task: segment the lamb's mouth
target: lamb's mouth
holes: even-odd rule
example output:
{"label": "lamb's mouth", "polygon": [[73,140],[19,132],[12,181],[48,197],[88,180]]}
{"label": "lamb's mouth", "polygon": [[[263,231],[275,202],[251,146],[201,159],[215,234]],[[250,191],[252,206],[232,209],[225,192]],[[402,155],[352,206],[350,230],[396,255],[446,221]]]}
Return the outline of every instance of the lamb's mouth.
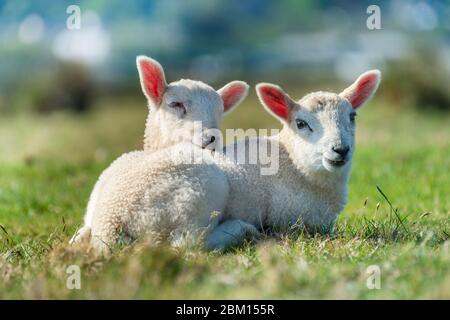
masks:
{"label": "lamb's mouth", "polygon": [[325,157],[326,162],[333,166],[338,167],[344,166],[346,163],[346,161],[344,160],[333,160],[326,158]]}

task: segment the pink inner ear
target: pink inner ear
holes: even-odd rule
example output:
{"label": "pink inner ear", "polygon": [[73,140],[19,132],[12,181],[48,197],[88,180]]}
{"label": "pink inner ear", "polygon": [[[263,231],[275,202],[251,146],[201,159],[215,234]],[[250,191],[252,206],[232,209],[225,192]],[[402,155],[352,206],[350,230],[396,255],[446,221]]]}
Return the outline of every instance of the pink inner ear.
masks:
{"label": "pink inner ear", "polygon": [[222,94],[222,98],[224,103],[224,112],[228,111],[230,109],[241,99],[242,95],[245,91],[245,87],[237,85],[234,85],[229,88]]}
{"label": "pink inner ear", "polygon": [[165,81],[164,76],[161,69],[156,65],[150,62],[145,60],[140,62],[141,70],[143,77],[143,82],[145,90],[147,94],[150,98],[154,99],[156,103],[160,103],[165,89]]}
{"label": "pink inner ear", "polygon": [[357,83],[356,87],[349,100],[354,109],[358,108],[360,106],[371,96],[376,85],[378,81],[378,76],[375,74],[369,74],[363,78]]}
{"label": "pink inner ear", "polygon": [[264,102],[269,108],[273,112],[278,116],[284,119],[288,119],[288,110],[285,98],[282,92],[275,88],[268,86],[264,86],[260,88],[261,96]]}

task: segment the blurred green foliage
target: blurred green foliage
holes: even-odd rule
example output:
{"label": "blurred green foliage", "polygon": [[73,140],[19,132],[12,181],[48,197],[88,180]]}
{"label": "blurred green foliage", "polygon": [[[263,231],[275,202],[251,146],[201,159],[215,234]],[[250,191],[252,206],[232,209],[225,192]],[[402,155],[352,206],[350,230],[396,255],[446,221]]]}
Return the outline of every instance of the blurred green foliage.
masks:
{"label": "blurred green foliage", "polygon": [[[379,68],[385,77],[380,92],[395,105],[415,106],[448,110],[450,105],[446,87],[450,73],[449,2],[444,0],[428,1],[377,1],[381,11],[382,30],[370,30],[366,28],[367,8],[372,1],[292,1],[248,0],[138,1],[127,3],[101,0],[77,2],[81,10],[81,30],[68,30],[66,26],[66,8],[72,1],[26,1],[20,2],[0,0],[0,112],[13,112],[31,110],[47,112],[56,109],[87,110],[97,93],[108,95],[121,94],[138,96],[137,74],[134,61],[137,54],[145,54],[157,59],[165,67],[168,80],[175,80],[181,77],[198,79],[219,87],[227,81],[238,78],[253,83],[260,81],[276,82],[285,85],[306,87],[337,83],[344,86],[366,69]],[[42,30],[38,35],[32,32],[37,29]]]}

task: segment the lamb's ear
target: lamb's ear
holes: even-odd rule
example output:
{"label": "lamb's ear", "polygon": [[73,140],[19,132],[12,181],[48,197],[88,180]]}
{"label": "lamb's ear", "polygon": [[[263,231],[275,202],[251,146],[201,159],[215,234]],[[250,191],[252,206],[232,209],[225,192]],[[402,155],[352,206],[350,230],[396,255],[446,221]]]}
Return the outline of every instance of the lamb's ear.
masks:
{"label": "lamb's ear", "polygon": [[347,99],[352,105],[353,109],[357,109],[371,98],[376,91],[379,85],[381,78],[381,72],[378,70],[372,70],[366,72],[359,76],[357,80],[350,86],[340,93],[340,96]]}
{"label": "lamb's ear", "polygon": [[232,81],[217,91],[222,98],[224,106],[224,114],[228,113],[240,104],[246,97],[248,93],[249,88],[248,84],[242,81]]}
{"label": "lamb's ear", "polygon": [[295,103],[279,86],[267,83],[259,83],[256,87],[256,91],[260,101],[267,110],[276,117],[284,122],[289,121],[289,114],[291,110]]}
{"label": "lamb's ear", "polygon": [[156,61],[148,57],[144,56],[137,56],[136,62],[139,74],[141,86],[144,93],[148,100],[152,102],[155,106],[159,106],[161,104],[163,96],[167,86],[163,69],[161,65]]}

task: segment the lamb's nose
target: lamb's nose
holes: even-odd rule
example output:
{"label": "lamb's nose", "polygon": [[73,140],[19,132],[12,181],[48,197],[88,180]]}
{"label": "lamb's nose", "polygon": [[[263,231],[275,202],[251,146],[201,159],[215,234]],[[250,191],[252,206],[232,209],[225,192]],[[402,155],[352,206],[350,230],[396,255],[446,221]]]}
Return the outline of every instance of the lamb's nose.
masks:
{"label": "lamb's nose", "polygon": [[332,150],[338,154],[343,158],[347,155],[350,149],[349,146],[342,147],[344,146],[334,147],[333,145]]}

